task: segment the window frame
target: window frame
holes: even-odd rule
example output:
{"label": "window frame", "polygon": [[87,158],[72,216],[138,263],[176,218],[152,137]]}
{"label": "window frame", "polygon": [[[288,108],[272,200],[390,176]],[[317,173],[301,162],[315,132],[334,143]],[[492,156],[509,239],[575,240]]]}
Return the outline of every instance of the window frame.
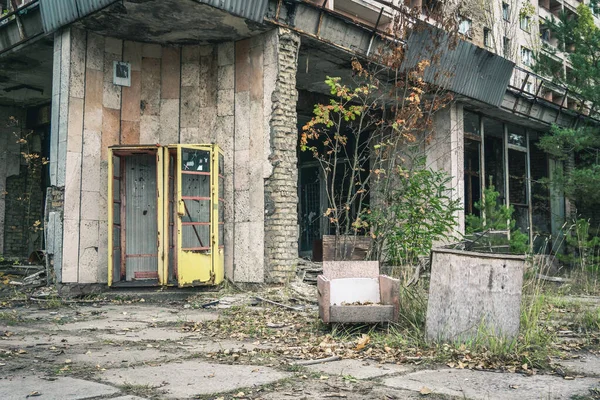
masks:
{"label": "window frame", "polygon": [[510,6],[508,3],[504,2],[503,1],[501,6],[502,8],[502,12],[503,20],[506,21],[510,21]]}
{"label": "window frame", "polygon": [[[467,37],[471,37],[472,35],[472,20],[469,18],[461,16],[459,16],[458,32],[463,35]],[[461,29],[462,29],[462,24],[467,22],[468,28],[464,33]]]}

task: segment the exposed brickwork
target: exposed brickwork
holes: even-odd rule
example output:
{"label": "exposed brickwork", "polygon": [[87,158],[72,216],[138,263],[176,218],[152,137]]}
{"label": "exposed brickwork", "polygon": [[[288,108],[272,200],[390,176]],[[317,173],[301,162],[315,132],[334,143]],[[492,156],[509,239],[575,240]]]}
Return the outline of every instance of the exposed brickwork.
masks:
{"label": "exposed brickwork", "polygon": [[64,197],[64,189],[53,186],[46,189],[46,194],[45,215],[44,219],[45,233],[46,254],[52,275],[50,280],[57,283],[61,281],[62,249],[62,228]]}
{"label": "exposed brickwork", "polygon": [[265,238],[266,282],[286,282],[295,272],[298,254],[297,187],[297,119],[296,106],[298,98],[296,87],[296,76],[300,36],[286,29],[279,29],[277,84],[272,96],[272,114],[270,122],[271,136],[271,150],[270,161],[273,167],[273,173],[265,182]]}

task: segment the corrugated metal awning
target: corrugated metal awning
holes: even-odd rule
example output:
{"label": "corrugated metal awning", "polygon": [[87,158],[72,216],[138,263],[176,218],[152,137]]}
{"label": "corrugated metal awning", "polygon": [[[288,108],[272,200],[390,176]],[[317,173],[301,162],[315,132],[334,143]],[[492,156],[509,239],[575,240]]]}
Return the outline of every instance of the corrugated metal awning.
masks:
{"label": "corrugated metal awning", "polygon": [[[40,0],[40,7],[44,29],[46,33],[53,32],[61,27],[73,22],[105,7],[119,0]],[[260,23],[262,23],[266,13],[268,4],[268,0],[195,0],[196,2],[206,4],[230,13],[234,15]]]}
{"label": "corrugated metal awning", "polygon": [[508,86],[514,66],[513,62],[463,40],[459,40],[455,47],[450,46],[450,37],[446,34],[432,27],[413,32],[408,39],[404,68],[412,70],[421,60],[432,60],[439,57],[439,62],[433,64],[425,70],[425,81],[436,84],[443,88],[497,107],[501,105]]}
{"label": "corrugated metal awning", "polygon": [[44,31],[47,33],[53,32],[63,26],[73,22],[103,8],[117,1],[118,0],[40,0],[40,7]]}
{"label": "corrugated metal awning", "polygon": [[210,5],[228,12],[235,15],[260,23],[262,23],[267,11],[268,0],[195,0],[198,2]]}

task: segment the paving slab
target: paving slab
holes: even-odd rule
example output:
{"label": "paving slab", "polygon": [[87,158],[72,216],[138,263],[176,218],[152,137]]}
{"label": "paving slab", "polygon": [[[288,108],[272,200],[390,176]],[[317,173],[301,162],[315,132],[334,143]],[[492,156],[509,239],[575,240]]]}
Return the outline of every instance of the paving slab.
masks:
{"label": "paving slab", "polygon": [[92,319],[94,320],[80,321],[62,324],[54,324],[48,327],[49,330],[62,331],[77,331],[88,330],[92,331],[103,330],[139,330],[147,327],[147,323],[134,321],[117,321],[106,319]]}
{"label": "paving slab", "polygon": [[63,347],[94,343],[95,339],[90,336],[81,336],[69,335],[58,333],[54,333],[31,332],[28,334],[23,336],[19,335],[12,336],[8,338],[3,338],[0,342],[0,348],[23,347],[34,347],[48,346]]}
{"label": "paving slab", "polygon": [[560,360],[555,362],[567,370],[582,375],[596,377],[600,377],[600,357],[596,356],[589,354],[591,355],[584,355],[577,359],[565,360]]}
{"label": "paving slab", "polygon": [[418,391],[425,387],[437,394],[441,394],[476,400],[538,400],[543,398],[548,400],[569,399],[577,395],[589,395],[589,389],[600,386],[600,380],[593,378],[580,378],[573,380],[566,380],[558,376],[542,375],[526,376],[518,374],[452,369],[443,369],[441,370],[429,370],[416,372],[401,376],[391,377],[384,380],[383,384],[394,388]]}
{"label": "paving slab", "polygon": [[273,346],[265,343],[255,344],[252,342],[245,341],[225,340],[211,339],[208,341],[200,339],[201,340],[182,342],[178,343],[178,348],[191,353],[211,353],[228,350],[233,353],[238,352],[247,352],[255,350],[268,350],[273,348]]}
{"label": "paving slab", "polygon": [[194,337],[194,335],[177,331],[173,329],[163,328],[147,328],[140,331],[120,331],[116,333],[109,333],[99,334],[99,338],[104,340],[124,342],[161,341],[177,341],[185,338]]}
{"label": "paving slab", "polygon": [[169,398],[188,398],[196,396],[237,390],[243,388],[258,386],[271,383],[290,376],[289,373],[281,372],[268,367],[245,365],[233,365],[210,363],[198,360],[175,363],[169,363],[158,366],[145,366],[132,369],[119,369],[105,371],[98,375],[100,379],[116,385],[122,385],[126,384],[155,386],[162,383],[161,389],[166,391],[165,396]]}
{"label": "paving slab", "polygon": [[35,392],[41,394],[31,398],[43,400],[80,400],[93,398],[103,396],[117,395],[119,390],[111,386],[89,381],[67,377],[61,377],[54,380],[48,380],[32,376],[23,378],[0,379],[0,399],[7,400],[22,400],[29,397]]}
{"label": "paving slab", "polygon": [[334,375],[351,376],[357,379],[370,379],[396,373],[404,373],[409,371],[409,368],[393,364],[380,364],[363,360],[345,359],[339,361],[313,365],[307,367],[309,370],[316,371],[329,375]]}
{"label": "paving slab", "polygon": [[204,310],[194,309],[181,309],[164,307],[148,306],[134,306],[129,305],[125,306],[110,306],[102,307],[102,316],[111,320],[133,321],[146,322],[167,322],[171,323],[175,322],[200,321],[207,321],[219,319],[217,313]]}
{"label": "paving slab", "polygon": [[98,350],[90,350],[84,353],[62,355],[58,360],[59,363],[64,363],[68,360],[73,363],[78,364],[82,364],[96,366],[103,368],[111,368],[126,367],[139,364],[153,362],[160,362],[179,358],[178,354],[164,352],[153,348],[144,349],[130,348],[122,348],[113,346]]}
{"label": "paving slab", "polygon": [[110,400],[148,400],[146,399],[141,397],[129,395],[125,396],[121,396],[113,398],[110,398]]}

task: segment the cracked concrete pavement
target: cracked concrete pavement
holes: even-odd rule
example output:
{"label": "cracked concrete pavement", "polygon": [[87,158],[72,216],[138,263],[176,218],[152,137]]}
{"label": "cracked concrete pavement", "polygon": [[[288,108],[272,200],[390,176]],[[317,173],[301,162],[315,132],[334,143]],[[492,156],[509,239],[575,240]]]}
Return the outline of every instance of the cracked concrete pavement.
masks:
{"label": "cracked concrete pavement", "polygon": [[[3,309],[0,321],[0,399],[6,400],[32,398],[70,400],[97,399],[227,399],[231,398],[266,399],[304,398],[309,399],[343,398],[348,399],[418,399],[426,392],[429,399],[570,399],[587,395],[600,385],[600,358],[590,354],[578,360],[560,361],[561,365],[574,372],[572,381],[556,375],[526,375],[450,369],[425,369],[411,365],[379,364],[375,361],[347,359],[321,364],[293,368],[283,356],[270,352],[277,344],[210,337],[199,330],[182,329],[189,323],[218,320],[221,310],[185,309],[182,304],[111,304],[101,305],[75,305],[48,310],[32,306]],[[219,358],[216,354],[242,352],[250,354],[249,363],[236,363]]]}

